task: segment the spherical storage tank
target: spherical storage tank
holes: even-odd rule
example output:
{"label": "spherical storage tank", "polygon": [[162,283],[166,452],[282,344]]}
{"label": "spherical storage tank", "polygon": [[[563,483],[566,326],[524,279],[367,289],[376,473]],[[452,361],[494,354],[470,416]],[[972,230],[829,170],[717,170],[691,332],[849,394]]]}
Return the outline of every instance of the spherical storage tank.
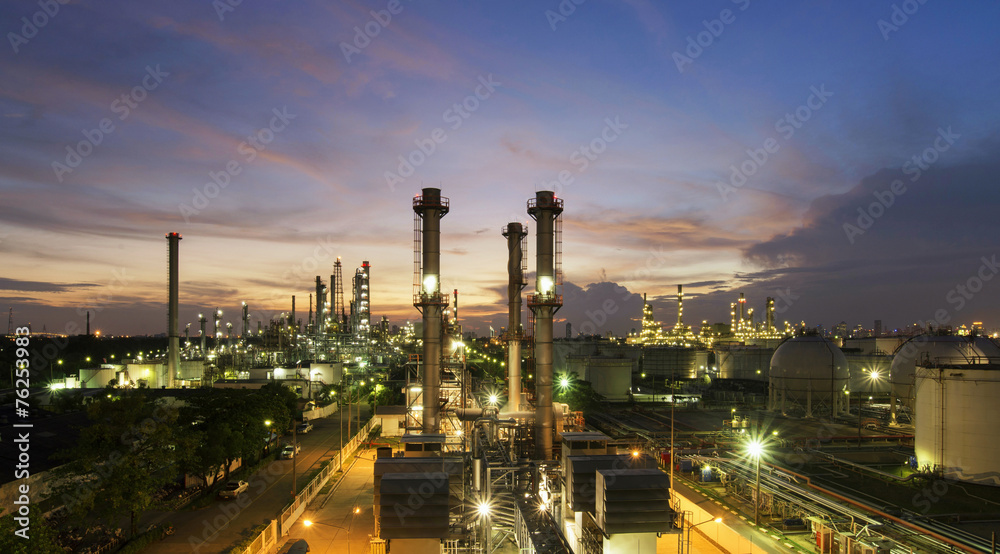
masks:
{"label": "spherical storage tank", "polygon": [[770,363],[769,407],[773,410],[804,412],[805,417],[823,414],[834,416],[846,412],[847,400],[845,393],[849,380],[849,366],[844,354],[834,343],[820,336],[802,336],[786,340],[775,350]]}
{"label": "spherical storage tank", "polygon": [[919,416],[916,423],[915,450],[918,467],[939,472],[952,479],[991,485],[1000,486],[1000,443],[997,439],[997,423],[1000,419],[1000,366],[981,364],[932,364],[922,365],[918,363],[915,372],[916,395],[915,408]]}
{"label": "spherical storage tank", "polygon": [[[1000,363],[1000,346],[990,338],[984,337],[941,335],[924,334],[909,339],[896,350],[890,368],[890,379],[892,394],[904,407],[911,410],[911,415],[916,416],[914,401],[916,396],[915,381],[915,368],[918,362],[925,362],[935,364],[973,364]],[[897,421],[896,405],[894,401],[891,406],[893,422]]]}

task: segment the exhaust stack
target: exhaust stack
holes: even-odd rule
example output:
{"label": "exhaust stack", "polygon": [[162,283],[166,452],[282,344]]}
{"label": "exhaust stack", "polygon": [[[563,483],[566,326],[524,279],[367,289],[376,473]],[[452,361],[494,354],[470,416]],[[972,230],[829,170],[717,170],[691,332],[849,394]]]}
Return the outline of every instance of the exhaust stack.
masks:
{"label": "exhaust stack", "polygon": [[524,278],[525,268],[525,261],[524,250],[522,245],[527,235],[527,229],[519,223],[511,222],[503,229],[502,234],[507,240],[509,256],[508,261],[508,298],[509,306],[508,323],[506,335],[507,345],[508,391],[507,412],[517,412],[521,410],[521,342],[522,338],[521,323],[521,292],[526,284]]}
{"label": "exhaust stack", "polygon": [[557,293],[556,286],[558,282],[558,232],[557,219],[563,210],[563,200],[557,199],[553,191],[538,191],[535,198],[528,201],[527,211],[536,222],[536,292],[528,296],[528,304],[535,316],[535,357],[536,417],[535,421],[536,458],[543,460],[551,459],[552,454],[553,412],[552,408],[553,362],[553,315],[562,305],[562,296]]}
{"label": "exhaust stack", "polygon": [[176,232],[165,235],[168,242],[168,355],[167,374],[164,383],[168,389],[175,386],[174,381],[178,371],[179,357],[178,315],[179,309],[179,242],[182,236]]}
{"label": "exhaust stack", "polygon": [[440,196],[440,188],[424,188],[421,195],[413,198],[413,208],[415,215],[415,283],[414,306],[423,314],[423,344],[422,399],[423,417],[422,430],[423,434],[436,434],[440,432],[440,419],[439,414],[441,373],[440,369],[442,320],[443,309],[449,304],[449,296],[440,292],[440,219],[449,212],[449,199]]}

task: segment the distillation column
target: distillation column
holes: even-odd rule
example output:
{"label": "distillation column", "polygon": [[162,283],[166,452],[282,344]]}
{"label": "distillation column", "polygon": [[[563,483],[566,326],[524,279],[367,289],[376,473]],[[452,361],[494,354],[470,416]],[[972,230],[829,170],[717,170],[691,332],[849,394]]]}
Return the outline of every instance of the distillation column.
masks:
{"label": "distillation column", "polygon": [[536,421],[535,426],[536,458],[545,460],[552,456],[553,406],[553,315],[562,306],[562,298],[556,291],[557,274],[556,267],[556,218],[563,212],[563,202],[551,191],[538,191],[535,198],[528,201],[528,212],[536,221],[536,292],[529,296],[528,303],[535,316],[535,367]]}
{"label": "distillation column", "polygon": [[168,233],[166,237],[168,244],[168,353],[167,374],[164,383],[168,388],[173,388],[179,365],[179,346],[178,323],[179,299],[179,242],[182,236],[177,233]]}
{"label": "distillation column", "polygon": [[507,239],[507,243],[509,255],[508,260],[508,302],[509,306],[508,323],[506,335],[507,344],[508,392],[507,412],[519,412],[521,408],[521,342],[522,338],[521,323],[521,292],[525,286],[523,266],[524,262],[524,253],[522,249],[522,242],[527,234],[527,229],[517,222],[510,222],[501,233]]}
{"label": "distillation column", "polygon": [[440,432],[440,419],[439,414],[441,373],[440,369],[442,320],[443,308],[449,304],[448,296],[440,293],[440,219],[449,212],[449,199],[440,196],[440,188],[424,188],[421,195],[413,198],[413,210],[419,218],[420,248],[420,266],[418,270],[414,306],[422,312],[423,330],[422,405],[423,419],[422,428],[423,434],[436,434]]}

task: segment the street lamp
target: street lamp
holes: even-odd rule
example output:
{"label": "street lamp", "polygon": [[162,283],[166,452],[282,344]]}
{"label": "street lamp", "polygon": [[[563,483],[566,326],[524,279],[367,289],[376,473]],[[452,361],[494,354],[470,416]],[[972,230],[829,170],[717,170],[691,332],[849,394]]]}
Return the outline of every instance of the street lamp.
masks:
{"label": "street lamp", "polygon": [[748,453],[755,459],[756,464],[756,480],[754,500],[754,525],[759,526],[760,485],[760,459],[764,451],[763,441],[755,439],[748,443],[747,449]]}
{"label": "street lamp", "polygon": [[689,552],[691,548],[691,530],[696,527],[704,524],[712,522],[717,523],[722,523],[722,517],[715,517],[717,518],[707,520],[697,524],[689,525],[687,532],[687,542]]}

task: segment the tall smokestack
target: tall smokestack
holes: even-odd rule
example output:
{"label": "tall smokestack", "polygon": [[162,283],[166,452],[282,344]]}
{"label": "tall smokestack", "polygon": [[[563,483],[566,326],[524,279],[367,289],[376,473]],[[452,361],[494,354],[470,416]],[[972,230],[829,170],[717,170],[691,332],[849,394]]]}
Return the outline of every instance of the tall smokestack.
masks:
{"label": "tall smokestack", "polygon": [[248,306],[246,302],[242,302],[242,338],[246,340],[250,331],[249,322],[249,310]]}
{"label": "tall smokestack", "polygon": [[563,202],[551,191],[538,191],[535,198],[528,201],[528,212],[536,221],[536,292],[529,296],[528,303],[535,315],[535,343],[536,421],[535,425],[536,445],[536,458],[545,460],[552,457],[553,412],[552,407],[553,362],[553,315],[562,306],[562,298],[556,291],[557,275],[557,217],[563,212]]}
{"label": "tall smokestack", "polygon": [[291,343],[294,346],[297,342],[297,331],[296,308],[296,296],[292,294],[291,299],[291,312],[289,324]]}
{"label": "tall smokestack", "polygon": [[175,377],[178,371],[179,361],[179,344],[178,323],[179,301],[179,242],[182,237],[178,232],[165,234],[168,242],[168,352],[167,374],[164,384],[169,388],[173,388]]}
{"label": "tall smokestack", "polygon": [[91,335],[90,326],[90,313],[91,312],[87,311],[86,322],[86,335],[89,336]]}
{"label": "tall smokestack", "polygon": [[423,425],[422,430],[424,434],[435,434],[440,432],[439,408],[442,314],[449,301],[448,296],[440,293],[440,219],[449,212],[449,199],[440,196],[440,188],[424,188],[421,196],[416,196],[413,201],[413,209],[416,215],[415,228],[422,240],[414,246],[420,249],[420,264],[414,273],[417,278],[414,306],[423,314],[423,380],[422,389]]}
{"label": "tall smokestack", "polygon": [[678,316],[677,325],[677,329],[679,330],[683,328],[683,298],[682,285],[678,283],[677,288]]}
{"label": "tall smokestack", "polygon": [[323,285],[320,276],[316,276],[316,292],[315,323],[314,331],[316,335],[321,335],[324,330],[323,306],[324,302],[323,297]]}
{"label": "tall smokestack", "polygon": [[204,358],[206,355],[206,327],[207,319],[201,312],[198,317],[199,317],[200,329],[200,346],[201,356]]}
{"label": "tall smokestack", "polygon": [[521,326],[521,292],[526,284],[524,278],[524,253],[522,247],[522,243],[527,234],[527,229],[517,222],[510,222],[501,233],[507,239],[508,253],[508,304],[509,308],[507,334],[508,402],[507,407],[508,411],[516,412],[520,411],[521,389],[521,341],[522,337]]}

